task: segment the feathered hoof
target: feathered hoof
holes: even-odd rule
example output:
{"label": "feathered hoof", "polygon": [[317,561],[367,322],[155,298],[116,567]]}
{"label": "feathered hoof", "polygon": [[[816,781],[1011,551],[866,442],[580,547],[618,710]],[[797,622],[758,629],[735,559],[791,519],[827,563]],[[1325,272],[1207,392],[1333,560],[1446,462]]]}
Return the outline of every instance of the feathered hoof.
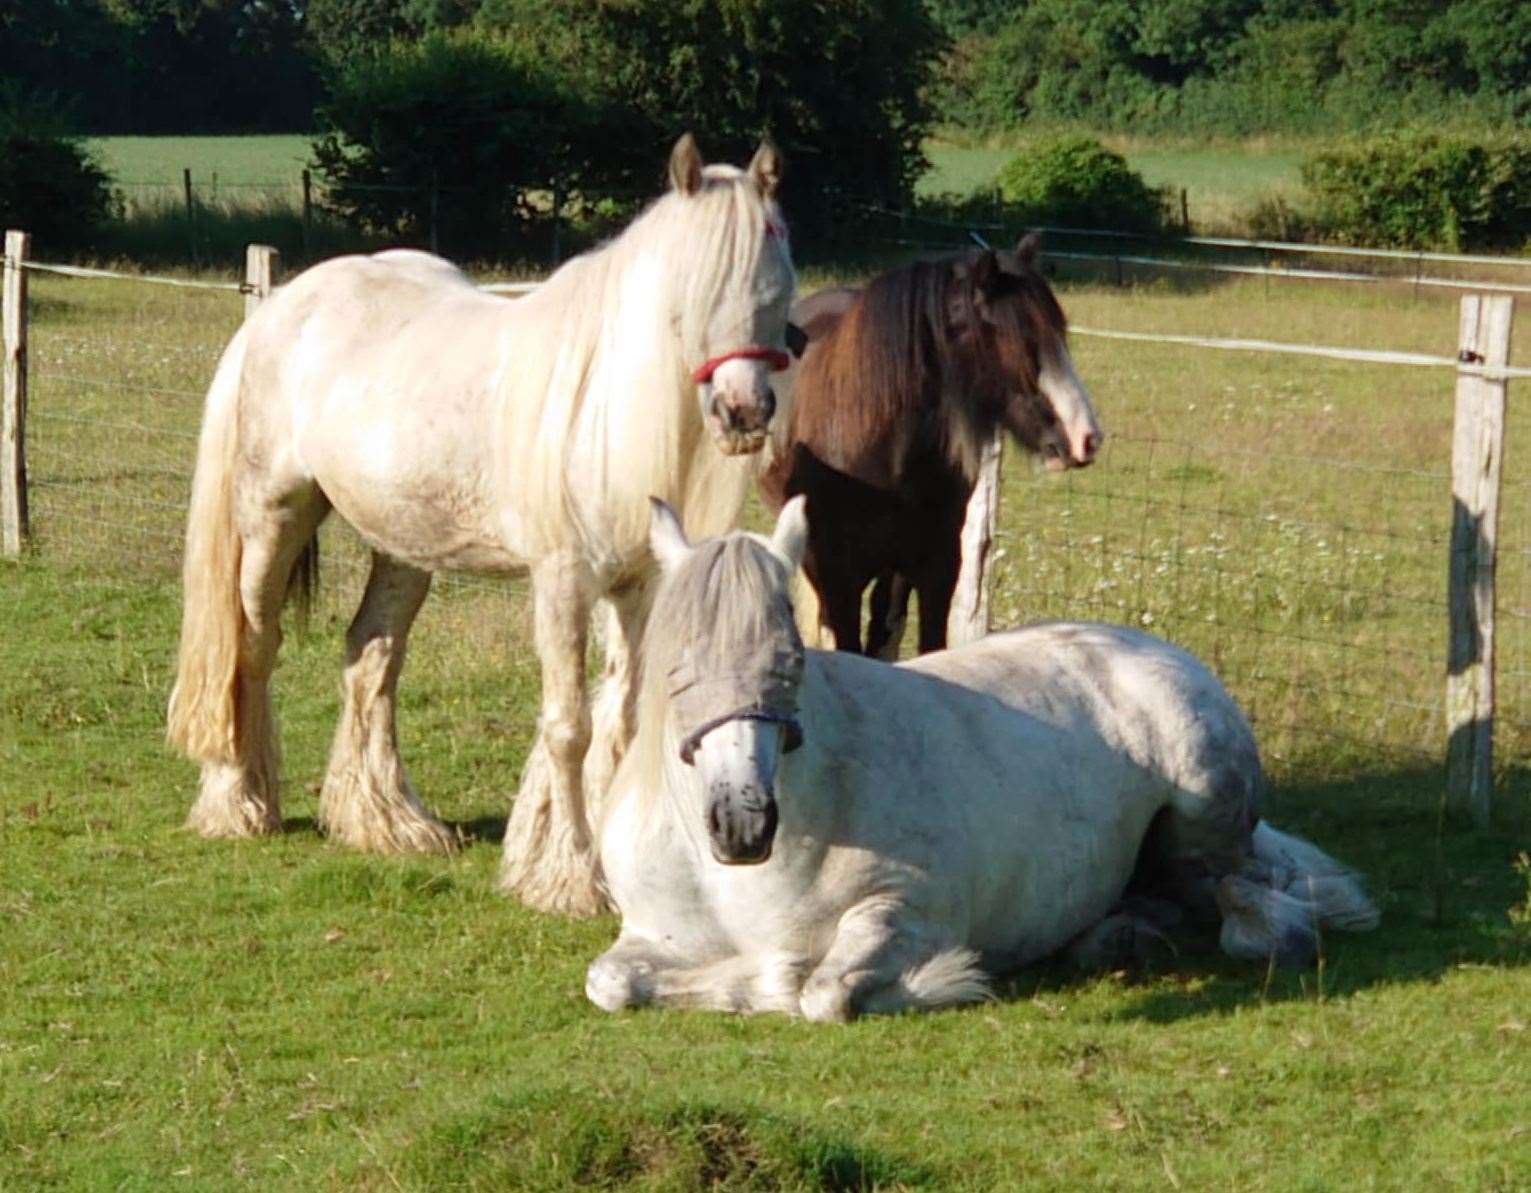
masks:
{"label": "feathered hoof", "polygon": [[581,854],[557,858],[545,853],[529,859],[506,857],[502,863],[497,888],[503,894],[514,897],[534,910],[576,918],[589,918],[614,909],[596,879],[594,861],[587,850]]}
{"label": "feathered hoof", "polygon": [[637,1007],[648,1003],[652,997],[651,982],[652,970],[648,963],[616,960],[604,953],[589,966],[586,977],[585,992],[588,999],[600,1009],[611,1012]]}
{"label": "feathered hoof", "polygon": [[820,976],[814,976],[805,983],[799,1001],[799,1011],[803,1018],[811,1022],[846,1023],[853,1020],[857,1013],[851,991],[843,979]]}
{"label": "feathered hoof", "polygon": [[1287,894],[1230,874],[1220,882],[1217,893],[1219,908],[1224,917],[1220,933],[1220,946],[1226,954],[1242,960],[1269,961],[1286,968],[1303,968],[1313,964],[1317,956],[1316,920],[1312,906]]}
{"label": "feathered hoof", "polygon": [[279,834],[283,828],[280,813],[268,806],[245,802],[235,807],[207,808],[199,801],[190,811],[184,823],[184,828],[207,839],[230,839],[260,837]]}
{"label": "feathered hoof", "polygon": [[1109,916],[1077,937],[1067,948],[1066,955],[1070,962],[1083,971],[1092,973],[1144,968],[1159,957],[1174,956],[1174,947],[1165,931],[1149,916],[1124,911]]}
{"label": "feathered hoof", "polygon": [[458,831],[431,816],[407,788],[386,789],[359,781],[351,776],[332,776],[326,779],[321,796],[318,820],[320,830],[333,841],[359,851],[381,854],[450,854],[458,849],[460,842]]}
{"label": "feathered hoof", "polygon": [[231,839],[267,836],[281,833],[283,826],[278,803],[252,788],[240,767],[209,764],[205,767],[200,792],[183,825],[186,829],[208,839]]}
{"label": "feathered hoof", "polygon": [[372,820],[362,824],[353,820],[337,821],[320,817],[319,830],[332,841],[358,851],[386,855],[415,854],[452,854],[460,847],[460,837],[455,829],[427,814],[417,816],[391,816],[386,820]]}

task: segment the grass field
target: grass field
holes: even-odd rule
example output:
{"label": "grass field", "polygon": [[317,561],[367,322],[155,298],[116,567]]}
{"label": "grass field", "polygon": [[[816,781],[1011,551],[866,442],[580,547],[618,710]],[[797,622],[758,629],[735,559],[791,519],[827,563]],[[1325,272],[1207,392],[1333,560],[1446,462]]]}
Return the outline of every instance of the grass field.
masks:
{"label": "grass field", "polygon": [[[1107,138],[1107,144],[1125,155],[1131,167],[1140,173],[1150,186],[1168,188],[1174,195],[1186,189],[1188,208],[1194,230],[1204,233],[1242,233],[1247,211],[1260,199],[1281,195],[1289,197],[1300,187],[1298,168],[1310,150],[1290,144],[1213,145],[1200,147],[1120,142]],[[934,140],[925,147],[932,168],[919,183],[920,193],[933,195],[943,193],[965,194],[992,184],[1000,168],[1021,150],[1015,146],[970,145]]]}
{"label": "grass field", "polygon": [[[270,221],[285,214],[290,226],[301,194],[299,176],[309,156],[308,139],[299,135],[231,137],[105,137],[88,142],[123,191],[131,215],[159,214],[171,226],[158,235],[176,244],[185,237],[178,225],[183,213],[182,170],[190,167],[198,200],[228,218],[243,211]],[[1259,199],[1279,194],[1290,195],[1298,185],[1297,168],[1308,150],[1299,143],[1194,146],[1112,141],[1151,185],[1186,191],[1193,225],[1201,232],[1241,232],[1247,210]],[[926,145],[931,168],[918,187],[921,194],[966,194],[991,184],[998,169],[1018,151],[1012,146],[965,145],[937,139]],[[296,245],[296,227],[280,225],[266,230],[265,237]]]}
{"label": "grass field", "polygon": [[190,168],[195,185],[211,187],[215,175],[220,186],[251,187],[297,187],[300,174],[310,158],[310,137],[298,134],[284,135],[217,136],[124,136],[91,138],[86,142],[119,186],[162,186],[179,190],[183,184],[183,170]]}
{"label": "grass field", "polygon": [[[269,842],[206,843],[179,832],[195,776],[159,744],[178,609],[177,544],[201,391],[240,310],[237,296],[38,278],[31,349],[35,551],[0,568],[0,990],[0,1189],[895,1188],[1531,1188],[1530,933],[1516,854],[1531,847],[1531,465],[1511,452],[1501,532],[1499,821],[1483,834],[1439,818],[1450,374],[1078,339],[1074,351],[1110,438],[1099,466],[1059,480],[1007,462],[995,592],[997,622],[1088,615],[1150,627],[1212,661],[1253,715],[1274,780],[1270,816],[1365,870],[1385,912],[1373,937],[1330,939],[1316,973],[1265,973],[1188,946],[1155,973],[1083,977],[1047,967],[1016,977],[988,1007],[842,1027],[668,1012],[605,1017],[582,1000],[582,969],[614,936],[614,920],[573,923],[533,914],[490,893],[499,823],[531,739],[537,686],[521,586],[443,584],[422,616],[401,688],[401,744],[419,788],[471,841],[455,859],[357,858],[314,833],[315,793],[336,711],[338,642],[357,587],[355,545],[327,530],[326,594],[308,631],[292,626],[276,688],[285,734],[287,834]],[[1076,324],[1453,352],[1455,305],[1393,293],[1275,285],[1110,287],[1079,280],[1059,290]],[[1524,320],[1513,359],[1531,359]]]}

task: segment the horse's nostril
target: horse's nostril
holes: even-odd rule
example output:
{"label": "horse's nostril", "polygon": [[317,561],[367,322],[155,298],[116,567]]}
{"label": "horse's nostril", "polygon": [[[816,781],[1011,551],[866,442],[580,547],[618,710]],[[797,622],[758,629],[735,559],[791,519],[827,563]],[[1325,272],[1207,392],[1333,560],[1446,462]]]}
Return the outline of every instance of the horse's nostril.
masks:
{"label": "horse's nostril", "polygon": [[1092,461],[1099,447],[1099,440],[1097,435],[1093,433],[1086,433],[1081,445],[1081,456],[1084,462]]}
{"label": "horse's nostril", "polygon": [[774,416],[777,406],[777,401],[773,390],[768,389],[765,394],[762,404],[764,417],[763,421],[768,424]]}

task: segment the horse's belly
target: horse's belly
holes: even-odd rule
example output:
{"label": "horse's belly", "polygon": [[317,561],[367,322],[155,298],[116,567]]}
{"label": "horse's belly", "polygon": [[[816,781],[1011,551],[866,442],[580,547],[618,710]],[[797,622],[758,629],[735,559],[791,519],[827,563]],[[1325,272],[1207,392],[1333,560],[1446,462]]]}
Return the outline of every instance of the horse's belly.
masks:
{"label": "horse's belly", "polygon": [[514,527],[494,498],[492,447],[484,434],[466,430],[485,423],[470,411],[412,410],[402,404],[331,399],[302,430],[300,448],[319,486],[337,511],[376,550],[424,569],[501,573],[524,571],[526,561],[515,549]]}
{"label": "horse's belly", "polygon": [[977,862],[976,871],[988,877],[978,887],[970,946],[1016,967],[1052,954],[1109,914],[1124,894],[1133,873],[1148,827],[1165,800],[1148,785],[1126,783],[1113,792],[1114,799],[1094,809],[1073,808],[1065,796],[1055,805],[1046,825],[1033,823],[1007,839],[991,830],[980,838],[985,856]]}
{"label": "horse's belly", "polygon": [[[974,881],[969,946],[1018,966],[1055,952],[1104,917],[1121,898],[1131,878],[1150,823],[1169,798],[1166,784],[1091,736],[1060,734],[1043,725],[1013,720],[1013,713],[996,711],[992,731],[971,744],[970,757],[989,762],[973,772],[953,771],[967,780],[951,805],[963,822],[964,864]],[[1021,733],[1018,740],[1002,732],[1008,722]]]}

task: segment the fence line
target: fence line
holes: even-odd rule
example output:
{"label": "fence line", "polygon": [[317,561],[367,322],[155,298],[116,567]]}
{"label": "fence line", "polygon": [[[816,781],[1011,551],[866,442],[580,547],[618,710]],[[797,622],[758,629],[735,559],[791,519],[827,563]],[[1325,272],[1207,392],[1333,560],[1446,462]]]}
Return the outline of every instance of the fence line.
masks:
{"label": "fence line", "polygon": [[1281,267],[1241,266],[1127,255],[1112,255],[1043,250],[1043,256],[1055,259],[1110,263],[1192,271],[1306,280],[1344,281],[1371,284],[1403,284],[1421,287],[1531,294],[1531,285],[1483,281],[1469,281],[1422,276],[1402,277],[1354,272]]}
{"label": "fence line", "polygon": [[[1422,250],[1399,250],[1254,239],[1182,235],[1175,236],[1115,229],[1097,229],[1042,225],[1033,230],[1046,234],[1074,237],[1124,239],[1175,245],[1184,244],[1207,247],[1253,249],[1302,254],[1346,255],[1366,258],[1531,268],[1531,258],[1470,254],[1459,254]],[[965,234],[972,230],[1005,232],[1016,225],[946,220],[869,203],[851,204],[857,210],[898,220],[902,226],[913,223]]]}
{"label": "fence line", "polygon": [[1071,333],[1102,338],[1183,345],[1218,349],[1315,356],[1344,361],[1428,367],[1448,367],[1464,375],[1496,380],[1515,378],[1531,378],[1531,368],[1468,361],[1424,354],[1297,344],[1277,341],[1230,339],[1169,334],[1129,332],[1070,325]]}
{"label": "fence line", "polygon": [[[1076,327],[1078,335],[1209,349],[1291,354],[1376,365],[1453,369],[1457,380],[1452,482],[1457,511],[1449,551],[1451,584],[1449,606],[1451,652],[1446,706],[1451,799],[1481,823],[1489,817],[1491,739],[1494,711],[1494,574],[1497,509],[1502,480],[1497,461],[1502,458],[1503,410],[1507,380],[1531,377],[1531,368],[1514,368],[1507,365],[1512,299],[1469,296],[1463,299],[1459,358],[1332,346]],[[30,270],[91,279],[104,278],[244,293],[248,312],[270,291],[275,269],[275,252],[253,246],[247,256],[247,277],[243,283],[192,282],[27,261],[24,236],[9,235],[5,265],[6,421],[0,443],[24,445],[25,401],[10,401],[13,388],[25,389],[26,365],[23,277]],[[1391,532],[1316,523],[1303,533],[1338,534],[1342,539],[1339,579],[1302,578],[1281,600],[1297,603],[1319,589],[1353,597],[1397,598],[1362,571],[1343,540],[1389,535],[1401,540],[1412,537]],[[1134,599],[1131,574],[1097,585],[1096,599],[1143,604],[1147,567],[1168,557],[1154,554],[1159,539],[1149,540],[1146,520],[1140,528],[1136,550],[1112,556],[1139,560]],[[189,432],[143,425],[129,419],[97,419],[52,409],[33,412],[44,422],[78,422],[152,438],[194,439]],[[153,489],[146,495],[119,495],[153,509],[175,510],[174,490]],[[24,453],[18,448],[20,484],[17,496],[6,498],[5,526],[15,525],[15,509],[25,503]],[[1219,553],[1210,560],[1218,584],[1249,584],[1250,572],[1226,572]],[[1278,636],[1332,649],[1333,642],[1251,625],[1254,638]],[[524,294],[540,283],[507,281],[482,287],[493,293]],[[183,397],[201,396],[189,391],[120,384],[118,388]],[[1101,493],[1108,516],[1113,502],[1130,508],[1138,499],[1133,494]],[[112,382],[62,373],[62,384],[110,387]],[[1254,520],[1245,510],[1216,510],[1211,517],[1220,527],[1226,519]],[[1395,648],[1371,645],[1366,656],[1380,664],[1397,655]],[[5,542],[6,553],[15,554],[27,534],[24,523]],[[1303,682],[1301,662],[1297,679],[1284,675],[1270,681],[1278,692]],[[88,474],[67,482],[43,481],[43,486],[88,486],[95,482]],[[109,488],[97,491],[103,514],[117,498]],[[144,527],[123,526],[172,542],[175,536]],[[156,468],[154,474],[184,481],[185,471]],[[992,525],[992,501],[979,512]],[[972,593],[975,607],[982,608],[982,590]],[[1428,482],[1437,474],[1410,470]],[[1194,511],[1183,494],[1178,509]],[[1174,556],[1177,566],[1182,554],[1177,535]],[[1429,705],[1404,701],[1410,709],[1427,709]],[[73,513],[60,516],[81,521],[82,515]],[[1404,705],[1384,698],[1383,706]],[[1167,439],[1162,445],[1173,451],[1175,444]],[[1101,538],[1101,559],[1108,558]],[[1154,467],[1151,442],[1149,472]],[[1336,690],[1330,676],[1325,687]],[[1112,575],[1122,574],[1120,561]]]}

